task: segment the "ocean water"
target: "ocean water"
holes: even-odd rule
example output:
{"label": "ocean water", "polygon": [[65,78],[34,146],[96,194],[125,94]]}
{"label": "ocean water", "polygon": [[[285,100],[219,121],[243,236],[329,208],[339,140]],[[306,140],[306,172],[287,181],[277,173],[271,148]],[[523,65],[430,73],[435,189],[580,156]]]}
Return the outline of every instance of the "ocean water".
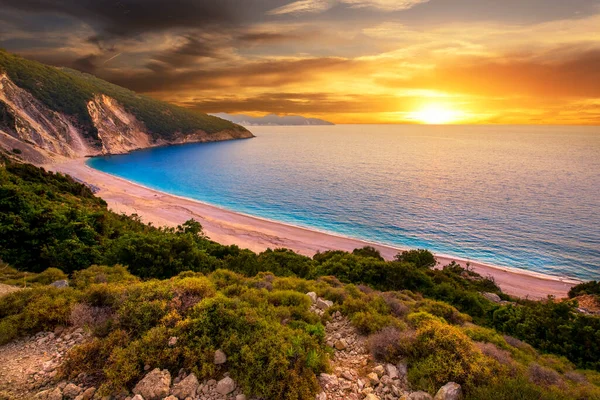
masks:
{"label": "ocean water", "polygon": [[199,200],[232,210],[288,223],[382,243],[412,248],[426,248],[438,253],[549,274],[587,279],[600,279],[600,127],[347,125],[316,127],[251,127],[256,138],[237,141],[176,146],[137,151],[127,155],[94,158],[87,161],[92,167],[162,191]]}

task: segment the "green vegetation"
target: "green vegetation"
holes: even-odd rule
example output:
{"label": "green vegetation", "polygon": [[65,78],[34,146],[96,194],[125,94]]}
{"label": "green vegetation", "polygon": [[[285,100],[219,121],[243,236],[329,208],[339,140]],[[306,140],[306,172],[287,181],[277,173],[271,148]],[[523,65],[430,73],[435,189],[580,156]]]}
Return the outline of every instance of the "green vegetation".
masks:
{"label": "green vegetation", "polygon": [[[0,343],[61,325],[73,324],[91,331],[94,339],[72,350],[61,373],[68,378],[83,372],[98,377],[103,393],[118,393],[133,386],[144,374],[144,365],[170,370],[174,375],[182,367],[206,379],[223,372],[211,362],[215,349],[223,349],[228,354],[228,370],[248,395],[268,398],[313,399],[317,388],[316,375],[329,369],[324,323],[338,310],[362,333],[369,336],[369,350],[379,362],[407,362],[410,386],[432,393],[449,380],[462,384],[468,400],[495,397],[506,399],[600,399],[600,373],[576,368],[600,369],[600,318],[576,313],[574,301],[516,301],[502,306],[486,300],[479,292],[494,292],[509,300],[493,282],[453,263],[440,270],[431,269],[431,254],[423,249],[402,253],[393,261],[385,261],[375,249],[367,247],[353,252],[329,251],[308,258],[285,249],[268,250],[259,254],[241,248],[217,244],[204,236],[201,225],[193,220],[171,230],[144,225],[138,218],[114,214],[88,188],[63,175],[50,173],[32,166],[4,160],[0,170],[0,256],[0,282],[29,288],[0,298]],[[322,318],[310,312],[309,290],[334,303]],[[47,285],[69,275],[71,287],[62,290]],[[597,285],[589,284],[574,288],[573,293],[595,293]],[[166,345],[172,336],[179,338],[173,347]]]}
{"label": "green vegetation", "polygon": [[[210,134],[229,129],[234,130],[244,130],[244,128],[225,120],[163,102],[144,96],[89,75],[71,69],[57,68],[21,58],[0,49],[0,72],[5,71],[17,86],[26,90],[52,110],[72,116],[78,127],[90,137],[97,139],[97,133],[87,109],[87,103],[99,94],[104,94],[115,99],[145,124],[149,132],[156,138],[171,139],[178,133],[187,134],[202,130]],[[0,101],[0,124],[10,123],[5,115],[3,106]]]}

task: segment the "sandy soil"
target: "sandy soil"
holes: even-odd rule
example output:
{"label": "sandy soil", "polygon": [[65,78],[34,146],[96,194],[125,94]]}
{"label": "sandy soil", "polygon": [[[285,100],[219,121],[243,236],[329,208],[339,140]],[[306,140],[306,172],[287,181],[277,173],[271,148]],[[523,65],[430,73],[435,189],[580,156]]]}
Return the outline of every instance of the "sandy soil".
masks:
{"label": "sandy soil", "polygon": [[[368,244],[378,248],[386,259],[391,259],[402,249],[369,243],[354,239],[288,225],[233,212],[200,202],[156,191],[128,181],[93,169],[87,166],[84,158],[51,165],[44,165],[46,169],[63,172],[99,188],[98,195],[104,199],[112,210],[118,213],[137,214],[146,222],[150,222],[157,226],[176,226],[192,218],[200,222],[211,239],[226,245],[233,244],[256,251],[262,251],[268,248],[288,248],[305,255],[312,256],[318,251],[337,249],[349,251]],[[437,260],[440,266],[456,261],[464,266],[468,261],[473,270],[484,276],[491,276],[504,292],[511,295],[536,299],[544,298],[550,295],[560,298],[566,297],[568,289],[579,282],[575,280],[548,276],[515,269],[494,266],[473,261],[438,255]]]}

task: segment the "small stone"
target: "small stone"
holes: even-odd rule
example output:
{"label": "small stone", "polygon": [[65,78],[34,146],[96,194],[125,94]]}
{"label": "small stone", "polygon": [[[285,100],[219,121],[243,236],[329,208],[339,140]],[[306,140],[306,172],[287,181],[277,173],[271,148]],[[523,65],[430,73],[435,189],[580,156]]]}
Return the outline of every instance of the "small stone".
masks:
{"label": "small stone", "polygon": [[398,379],[399,377],[398,369],[395,366],[391,364],[386,364],[385,368],[386,370],[387,375],[392,379]]}
{"label": "small stone", "polygon": [[418,392],[414,392],[409,395],[408,398],[410,400],[432,400],[432,397],[427,392],[419,391]]}
{"label": "small stone", "polygon": [[188,397],[195,397],[199,385],[198,378],[192,373],[182,380],[177,384],[172,387],[171,393],[176,396],[180,399],[184,399]]}
{"label": "small stone", "polygon": [[345,340],[344,339],[340,339],[335,342],[335,348],[338,350],[343,350],[347,348],[347,345]]}
{"label": "small stone", "polygon": [[175,396],[171,395],[167,397],[163,400],[179,400],[179,398]]}
{"label": "small stone", "polygon": [[235,382],[230,377],[226,377],[218,382],[216,388],[217,392],[223,395],[227,395],[235,390],[236,386]]}
{"label": "small stone", "polygon": [[172,347],[176,345],[178,340],[178,338],[174,336],[173,336],[169,338],[168,342],[168,346]]}
{"label": "small stone", "polygon": [[310,297],[311,301],[313,304],[317,302],[318,297],[316,293],[314,292],[308,292],[306,295]]}
{"label": "small stone", "polygon": [[379,377],[383,376],[385,372],[385,370],[383,366],[381,365],[377,365],[373,370],[378,376]]}
{"label": "small stone", "polygon": [[327,394],[324,392],[320,392],[320,393],[316,395],[315,400],[327,400]]}
{"label": "small stone", "polygon": [[146,400],[159,400],[165,397],[169,394],[169,390],[171,383],[171,376],[168,370],[161,371],[159,368],[155,368],[136,384],[132,393],[141,395]]}
{"label": "small stone", "polygon": [[219,365],[224,364],[227,360],[226,354],[220,349],[219,349],[215,351],[214,358],[214,364]]}
{"label": "small stone", "polygon": [[244,394],[240,394],[236,396],[235,400],[247,400],[246,396]]}
{"label": "small stone", "polygon": [[367,375],[367,377],[371,385],[374,386],[378,384],[379,382],[379,378],[377,374],[378,373],[372,372]]}
{"label": "small stone", "polygon": [[495,303],[499,303],[502,301],[498,294],[493,293],[485,292],[487,293],[482,293],[482,296],[488,300]]}
{"label": "small stone", "polygon": [[130,399],[133,400],[144,400],[144,399],[141,395],[137,394],[132,398]]}
{"label": "small stone", "polygon": [[96,388],[94,387],[90,387],[83,392],[81,396],[82,396],[82,400],[91,400],[93,397],[96,391]]}
{"label": "small stone", "polygon": [[366,395],[365,400],[381,400],[379,399],[381,398],[376,395],[371,393]]}
{"label": "small stone", "polygon": [[64,396],[70,399],[73,399],[79,395],[82,391],[82,389],[78,386],[72,383],[68,383],[63,390],[63,396]]}
{"label": "small stone", "polygon": [[61,388],[56,388],[48,394],[47,399],[48,400],[61,400],[63,399],[63,395],[60,389]]}
{"label": "small stone", "polygon": [[69,284],[67,280],[57,280],[49,285],[57,288],[65,288],[69,286]]}
{"label": "small stone", "polygon": [[316,302],[317,309],[318,308],[322,310],[325,310],[330,307],[333,306],[333,302],[320,298],[318,298]]}
{"label": "small stone", "polygon": [[439,390],[435,396],[433,400],[458,400],[462,398],[462,390],[461,385],[453,382],[449,382],[441,388]]}

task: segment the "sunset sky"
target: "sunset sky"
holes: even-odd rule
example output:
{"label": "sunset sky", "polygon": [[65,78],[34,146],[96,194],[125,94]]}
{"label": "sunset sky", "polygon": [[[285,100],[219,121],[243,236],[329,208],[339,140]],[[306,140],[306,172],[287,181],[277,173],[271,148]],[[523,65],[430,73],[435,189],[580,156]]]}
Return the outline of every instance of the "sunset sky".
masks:
{"label": "sunset sky", "polygon": [[139,92],[205,112],[302,114],[341,123],[523,123],[600,124],[600,0],[210,0],[116,0],[0,0],[0,47],[43,62],[82,70]]}

